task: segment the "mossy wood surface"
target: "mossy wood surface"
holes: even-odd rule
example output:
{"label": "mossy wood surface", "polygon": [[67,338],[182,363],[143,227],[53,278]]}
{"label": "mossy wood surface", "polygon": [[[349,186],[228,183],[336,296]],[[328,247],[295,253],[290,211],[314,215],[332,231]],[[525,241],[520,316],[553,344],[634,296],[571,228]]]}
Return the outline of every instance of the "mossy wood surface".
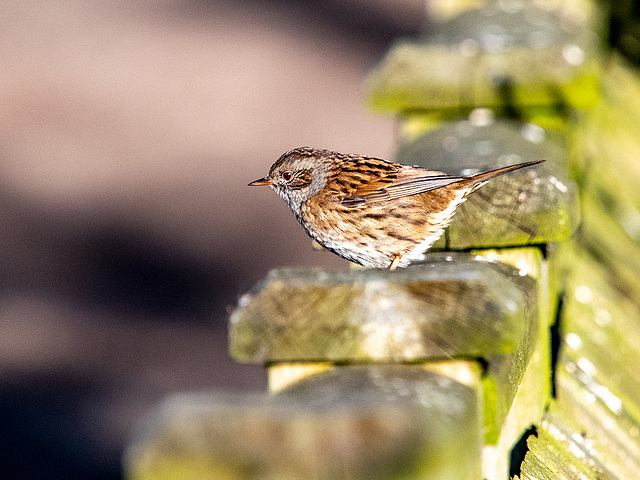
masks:
{"label": "mossy wood surface", "polygon": [[149,420],[127,453],[129,477],[134,480],[161,479],[242,479],[263,480],[301,479],[332,480],[411,480],[475,480],[481,477],[481,451],[482,445],[480,368],[476,368],[470,383],[463,384],[415,365],[370,367],[362,366],[345,367],[303,380],[274,396],[181,395],[168,399]]}
{"label": "mossy wood surface", "polygon": [[[587,1],[582,8],[567,9],[563,12],[551,5],[544,9],[535,2],[489,2],[489,3],[432,24],[428,36],[420,40],[400,40],[388,53],[371,75],[368,84],[370,104],[376,109],[398,111],[422,109],[454,109],[467,106],[498,108],[513,106],[522,107],[565,103],[574,108],[590,108],[597,102],[599,70],[597,51],[602,23],[597,8]],[[557,8],[564,2],[554,2]]]}
{"label": "mossy wood surface", "polygon": [[273,271],[259,287],[242,299],[230,322],[230,354],[238,361],[255,363],[325,361],[349,362],[364,361],[418,361],[432,359],[487,357],[494,354],[515,353],[525,341],[529,326],[538,313],[534,299],[537,291],[536,282],[510,266],[465,254],[432,254],[429,261],[392,272],[381,270],[358,270],[335,273],[316,270],[282,269]]}
{"label": "mossy wood surface", "polygon": [[[495,178],[470,196],[458,209],[452,222],[434,248],[450,250],[518,246],[568,240],[579,224],[579,204],[576,185],[568,179],[565,163],[567,153],[562,136],[536,125],[495,118],[493,113],[487,110],[474,110],[463,120],[436,122],[437,127],[419,133],[414,129],[401,140],[397,158],[400,163],[415,165],[456,175],[468,175],[527,161],[546,160],[543,164],[530,167]],[[415,116],[410,121],[417,124]]]}

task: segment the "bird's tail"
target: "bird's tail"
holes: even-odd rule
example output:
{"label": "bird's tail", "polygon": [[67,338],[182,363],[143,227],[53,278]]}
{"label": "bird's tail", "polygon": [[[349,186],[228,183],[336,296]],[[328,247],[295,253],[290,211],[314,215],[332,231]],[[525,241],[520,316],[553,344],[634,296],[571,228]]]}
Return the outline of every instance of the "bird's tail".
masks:
{"label": "bird's tail", "polygon": [[537,160],[535,161],[525,162],[509,166],[496,169],[478,174],[466,177],[463,181],[464,183],[479,184],[483,184],[490,179],[510,172],[519,169],[531,166],[542,163],[546,160]]}

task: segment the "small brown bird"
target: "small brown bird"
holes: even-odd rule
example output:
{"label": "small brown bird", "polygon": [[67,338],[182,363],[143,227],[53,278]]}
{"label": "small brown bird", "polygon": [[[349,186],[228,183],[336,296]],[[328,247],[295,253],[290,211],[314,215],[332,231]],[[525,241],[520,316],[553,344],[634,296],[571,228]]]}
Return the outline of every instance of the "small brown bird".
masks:
{"label": "small brown bird", "polygon": [[407,266],[413,261],[422,259],[426,250],[442,235],[444,229],[451,221],[456,208],[471,194],[492,178],[521,168],[541,163],[545,160],[522,163],[470,176],[456,176],[386,161],[381,159],[306,147],[300,147],[285,153],[271,166],[268,176],[250,183],[249,186],[269,185],[285,200],[306,232],[323,247],[348,260],[367,267],[394,269]]}

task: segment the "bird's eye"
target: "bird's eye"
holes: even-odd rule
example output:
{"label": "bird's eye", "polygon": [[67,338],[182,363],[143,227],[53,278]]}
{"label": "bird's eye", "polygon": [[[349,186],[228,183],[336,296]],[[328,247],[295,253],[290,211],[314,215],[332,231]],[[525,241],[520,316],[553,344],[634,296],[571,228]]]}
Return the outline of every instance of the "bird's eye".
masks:
{"label": "bird's eye", "polygon": [[290,180],[292,176],[291,172],[284,172],[282,175],[283,179],[288,181],[289,180]]}

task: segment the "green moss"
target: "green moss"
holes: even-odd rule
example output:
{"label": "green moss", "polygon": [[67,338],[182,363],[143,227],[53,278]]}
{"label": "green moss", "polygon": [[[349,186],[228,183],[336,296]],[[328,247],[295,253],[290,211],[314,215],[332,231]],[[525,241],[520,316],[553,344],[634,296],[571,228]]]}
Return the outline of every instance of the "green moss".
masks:
{"label": "green moss", "polygon": [[238,361],[260,363],[326,361],[342,362],[387,361],[403,362],[436,359],[481,357],[494,354],[510,354],[521,344],[527,321],[523,299],[535,294],[535,282],[526,285],[513,282],[514,269],[498,263],[490,263],[466,254],[442,254],[432,253],[427,262],[393,272],[372,269],[333,273],[318,270],[284,269],[273,271],[257,290],[242,299],[241,304],[232,315],[229,329],[231,354]]}
{"label": "green moss", "polygon": [[[502,108],[509,102],[522,108],[554,105],[563,102],[574,108],[585,109],[593,107],[599,98],[599,68],[597,62],[587,61],[577,67],[572,67],[564,61],[561,47],[537,50],[525,48],[508,50],[495,55],[487,54],[469,58],[461,55],[458,48],[417,42],[401,41],[395,45],[369,77],[367,87],[370,106],[375,110],[400,112],[418,109],[445,110],[473,107]],[[509,98],[494,80],[509,71]]]}

